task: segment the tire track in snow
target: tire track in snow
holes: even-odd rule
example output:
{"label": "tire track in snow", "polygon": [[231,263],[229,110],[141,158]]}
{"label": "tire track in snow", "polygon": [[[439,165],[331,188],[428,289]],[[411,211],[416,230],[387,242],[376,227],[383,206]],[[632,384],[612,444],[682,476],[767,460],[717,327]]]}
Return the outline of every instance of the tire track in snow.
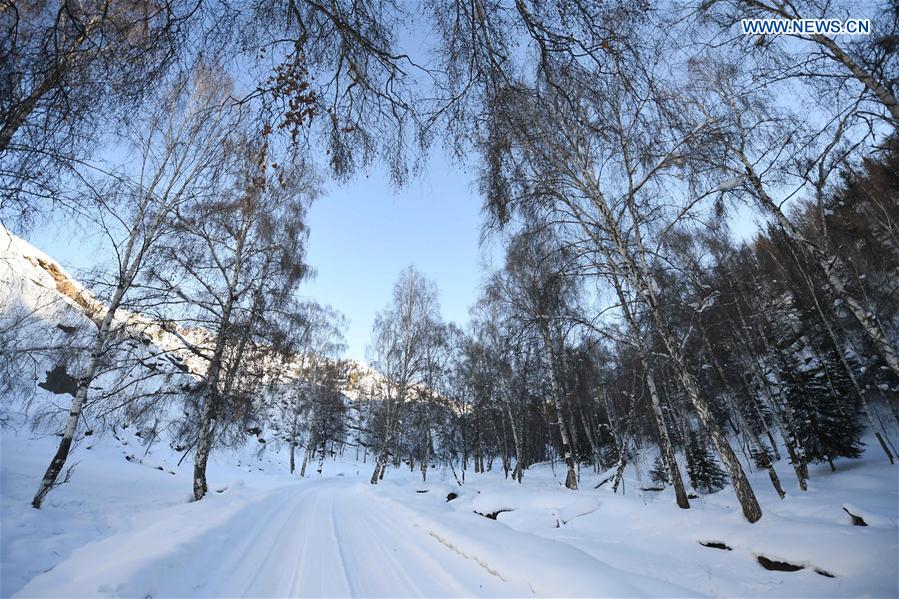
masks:
{"label": "tire track in snow", "polygon": [[[423,537],[421,528],[411,522],[411,514],[408,510],[396,509],[390,504],[390,508],[398,517],[393,521],[387,516],[388,504],[370,492],[370,502],[380,504],[380,510],[373,510],[373,515],[380,520],[385,527],[391,529],[393,535],[399,539],[408,539],[408,536],[402,537],[396,532],[398,528],[406,528],[406,534],[411,533],[415,536],[422,536],[425,541],[427,537]],[[426,550],[427,545],[416,552],[416,557],[426,561],[426,565],[430,567],[427,571],[434,573],[439,572],[447,585],[455,587],[455,591],[449,594],[453,596],[474,596],[476,592],[462,584],[461,580],[448,571],[445,566],[445,559],[442,563],[430,551]],[[497,577],[504,582],[503,578]]]}
{"label": "tire track in snow", "polygon": [[[269,534],[274,531],[283,530],[284,526],[289,522],[292,509],[285,509],[289,505],[297,503],[305,494],[301,493],[295,496],[291,496],[281,505],[281,509],[276,512],[276,516],[270,519],[257,529],[252,546],[258,547],[263,544],[260,541],[264,533]],[[261,560],[257,557],[253,560],[260,565],[255,568],[255,572],[247,581],[241,593],[242,596],[251,596],[256,593],[250,591],[265,581],[263,576],[266,572],[266,565],[272,562],[277,550],[282,548],[278,542],[271,542],[268,546]]]}
{"label": "tire track in snow", "polygon": [[[353,578],[362,579],[366,584],[366,595],[371,594],[378,595],[423,596],[427,595],[407,571],[409,565],[415,561],[415,549],[407,550],[406,563],[402,564],[394,554],[406,544],[401,539],[398,544],[393,530],[384,526],[382,521],[376,520],[375,513],[370,502],[363,503],[357,490],[353,489],[336,497],[341,509],[341,516],[344,523],[344,537],[341,544],[347,551],[347,562],[354,565]],[[388,588],[387,581],[392,581],[393,585]]]}
{"label": "tire track in snow", "polygon": [[337,548],[340,568],[350,593],[354,597],[359,596],[358,590],[348,573],[347,568],[347,563],[346,554],[343,548],[338,531],[338,527],[335,515],[335,499],[332,495],[330,503],[330,510],[331,536]]}

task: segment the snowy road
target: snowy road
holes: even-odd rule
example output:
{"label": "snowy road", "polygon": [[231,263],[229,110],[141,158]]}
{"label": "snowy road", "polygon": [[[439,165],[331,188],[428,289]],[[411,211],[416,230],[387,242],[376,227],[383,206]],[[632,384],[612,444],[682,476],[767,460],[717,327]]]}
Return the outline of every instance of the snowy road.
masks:
{"label": "snowy road", "polygon": [[[200,521],[193,523],[189,513],[202,504],[182,506],[178,512],[143,529],[86,546],[51,571],[35,579],[20,594],[48,596],[102,595],[154,597],[213,596],[283,597],[290,596],[416,596],[531,595],[527,585],[506,582],[475,561],[448,549],[419,527],[395,505],[379,498],[362,483],[328,478],[308,485],[280,488],[238,507],[222,505],[216,520],[207,521],[204,514],[195,514]],[[192,529],[203,530],[199,535],[190,538]],[[211,502],[223,502],[213,494]]]}
{"label": "snowy road", "polygon": [[[3,489],[23,489],[16,497],[5,496],[1,571],[10,596],[53,597],[268,597],[313,596],[347,597],[546,596],[682,597],[693,596],[893,596],[896,582],[896,527],[889,503],[895,496],[895,468],[876,462],[877,477],[851,470],[829,480],[824,472],[809,495],[782,502],[773,495],[765,519],[749,528],[732,506],[721,507],[709,501],[685,512],[668,501],[647,506],[640,499],[588,491],[570,493],[554,483],[534,481],[541,473],[531,472],[530,487],[513,485],[499,477],[472,480],[463,488],[438,479],[423,486],[412,473],[372,487],[354,465],[331,477],[299,481],[278,475],[241,476],[247,486],[222,475],[202,502],[176,502],[188,481],[121,460],[106,461],[107,469],[83,472],[77,489],[55,508],[36,513],[27,502],[33,484],[17,485],[17,475],[7,471]],[[830,521],[848,495],[869,520],[869,527],[855,527],[847,519]],[[758,564],[757,554],[808,565],[798,572],[771,572]],[[725,540],[733,551],[704,548],[702,540]],[[124,487],[110,484],[130,474],[133,478]],[[502,511],[497,521],[476,515]],[[449,490],[460,494],[453,502],[445,501]],[[829,520],[808,521],[817,512]],[[869,499],[874,488],[883,504]],[[820,575],[816,568],[835,574],[833,578]]]}
{"label": "snowy road", "polygon": [[474,562],[450,552],[373,495],[359,483],[326,480],[300,491],[289,488],[276,492],[261,502],[246,508],[216,532],[208,545],[214,549],[191,559],[192,548],[188,550],[183,568],[202,574],[194,585],[188,579],[160,586],[160,595],[240,596],[435,596],[521,594],[522,589],[507,584]]}

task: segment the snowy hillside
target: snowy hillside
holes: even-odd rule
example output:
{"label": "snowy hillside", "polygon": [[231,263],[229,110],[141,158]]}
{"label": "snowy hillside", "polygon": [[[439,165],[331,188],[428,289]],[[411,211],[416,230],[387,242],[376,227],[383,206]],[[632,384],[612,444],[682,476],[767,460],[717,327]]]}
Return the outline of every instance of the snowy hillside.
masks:
{"label": "snowy hillside", "polygon": [[[71,394],[75,384],[74,375],[82,368],[86,351],[105,306],[55,260],[0,225],[0,332],[5,347],[0,356],[12,373],[3,377],[13,385],[8,399],[0,409],[0,416],[11,421],[24,421],[26,414],[41,413],[52,420],[64,417],[66,409],[56,396]],[[96,382],[96,389],[132,399],[139,406],[141,395],[168,391],[168,406],[153,405],[164,420],[166,410],[178,412],[185,391],[194,387],[207,366],[188,346],[207,348],[211,342],[209,332],[199,328],[183,328],[174,323],[163,323],[120,308],[113,323],[120,338],[110,351],[108,371]],[[365,364],[342,360],[344,398],[348,400],[370,399],[384,378]],[[295,355],[282,369],[285,384],[302,377],[299,367],[305,356]],[[359,406],[349,406],[355,420],[360,419]]]}
{"label": "snowy hillside", "polygon": [[[32,327],[29,336],[42,338],[49,347],[51,339],[58,339],[63,335],[83,335],[90,331],[89,324],[97,322],[104,308],[103,304],[74,277],[52,258],[0,225],[0,302],[3,317],[19,316]],[[169,371],[173,365],[179,372],[202,373],[206,364],[185,348],[186,344],[203,347],[210,344],[210,334],[202,329],[181,327],[174,323],[163,323],[121,308],[116,315],[115,324],[136,341],[146,346],[151,355],[163,356],[171,364],[160,363],[156,366]],[[382,377],[367,365],[353,361],[346,361],[346,394],[354,399],[370,391],[380,383]],[[303,359],[299,354],[294,359],[295,365]]]}

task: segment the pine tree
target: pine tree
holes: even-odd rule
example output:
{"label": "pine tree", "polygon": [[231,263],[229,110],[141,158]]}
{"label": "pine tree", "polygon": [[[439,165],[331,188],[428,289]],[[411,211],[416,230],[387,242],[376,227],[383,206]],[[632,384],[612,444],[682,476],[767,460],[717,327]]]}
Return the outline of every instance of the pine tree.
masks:
{"label": "pine tree", "polygon": [[665,462],[661,456],[657,456],[653,466],[649,473],[651,481],[655,484],[663,487],[670,484],[669,470]]}
{"label": "pine tree", "polygon": [[833,461],[837,457],[858,458],[862,453],[860,438],[863,429],[856,406],[850,398],[850,382],[844,370],[839,367],[834,351],[829,351],[821,355],[808,358],[802,366],[794,356],[784,356],[780,375],[786,397],[794,414],[794,427],[797,440],[809,462],[827,462],[835,469]]}
{"label": "pine tree", "polygon": [[713,493],[721,490],[728,480],[726,472],[720,467],[708,445],[702,441],[695,431],[691,431],[689,442],[686,448],[687,470],[691,484],[695,490],[705,489],[707,493]]}

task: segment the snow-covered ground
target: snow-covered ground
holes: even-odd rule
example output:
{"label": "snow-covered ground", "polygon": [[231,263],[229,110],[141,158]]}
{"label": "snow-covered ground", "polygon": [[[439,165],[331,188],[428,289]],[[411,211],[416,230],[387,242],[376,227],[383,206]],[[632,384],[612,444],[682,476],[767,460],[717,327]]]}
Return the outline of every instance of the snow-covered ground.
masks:
{"label": "snow-covered ground", "polygon": [[[122,428],[92,417],[85,420],[76,448],[68,463],[78,464],[70,481],[52,492],[39,512],[29,503],[59,439],[31,432],[59,430],[51,421],[32,429],[33,416],[46,411],[58,420],[68,412],[66,389],[46,389],[41,374],[62,363],[75,373],[80,366],[48,353],[29,376],[0,400],[0,547],[0,595],[124,597],[242,596],[692,596],[897,596],[899,466],[888,465],[870,438],[871,452],[859,461],[839,461],[836,474],[825,465],[813,468],[809,492],[800,493],[785,460],[777,465],[788,496],[781,502],[762,471],[751,476],[766,515],[754,526],[743,520],[730,489],[694,500],[690,511],[677,509],[670,492],[640,492],[646,477],[629,467],[621,494],[596,485],[604,478],[584,469],[579,492],[570,492],[561,486],[562,467],[543,464],[529,469],[521,486],[496,473],[468,474],[462,488],[449,473],[436,470],[423,485],[417,471],[392,470],[377,488],[368,484],[372,464],[327,461],[323,476],[302,480],[288,475],[286,450],[266,431],[248,436],[242,450],[216,454],[208,471],[211,493],[202,502],[190,502],[192,460],[181,458],[167,439],[158,439],[148,450],[134,427]],[[66,342],[84,345],[94,332],[95,299],[48,256],[0,229],[0,306],[6,315],[23,314],[19,336],[10,340],[25,347]],[[162,329],[137,314],[122,313],[132,343],[115,351],[139,365],[153,363],[152,373],[125,370],[97,379],[100,388],[115,389],[118,379],[142,381],[129,389],[179,388],[194,381]],[[177,397],[154,407],[160,428],[184,415]],[[345,392],[351,401],[378,378],[372,370],[358,369],[358,382]],[[760,564],[759,557],[800,567],[799,571],[770,571]],[[854,526],[844,507],[865,520],[868,526]]]}
{"label": "snow-covered ground", "polygon": [[[144,456],[140,441],[129,430],[83,442],[72,459],[79,464],[71,481],[53,492],[40,512],[28,504],[54,447],[55,438],[32,438],[31,433],[4,428],[0,442],[0,576],[2,596],[123,596],[127,597],[238,596],[737,596],[897,596],[897,576],[897,472],[874,450],[858,461],[841,461],[833,475],[827,466],[813,468],[809,492],[801,493],[791,481],[788,463],[777,464],[789,496],[779,501],[763,472],[752,475],[766,515],[754,526],[743,521],[730,489],[693,501],[693,510],[678,510],[668,491],[639,493],[634,471],[625,478],[625,495],[594,487],[599,477],[583,470],[579,492],[564,490],[548,464],[529,469],[522,486],[503,479],[500,472],[468,476],[463,488],[448,474],[433,471],[431,483],[421,484],[416,473],[393,469],[377,488],[367,484],[370,464],[326,462],[324,476],[303,480],[288,476],[283,454],[253,450],[219,455],[210,468],[210,495],[201,502],[189,503],[191,460],[176,467],[177,457],[163,443],[139,462],[124,456]],[[796,572],[769,571],[758,564],[757,556],[804,566]],[[866,520],[869,526],[854,526],[843,505]],[[704,547],[700,542],[721,542],[731,550]],[[460,496],[447,503],[450,491]]]}

